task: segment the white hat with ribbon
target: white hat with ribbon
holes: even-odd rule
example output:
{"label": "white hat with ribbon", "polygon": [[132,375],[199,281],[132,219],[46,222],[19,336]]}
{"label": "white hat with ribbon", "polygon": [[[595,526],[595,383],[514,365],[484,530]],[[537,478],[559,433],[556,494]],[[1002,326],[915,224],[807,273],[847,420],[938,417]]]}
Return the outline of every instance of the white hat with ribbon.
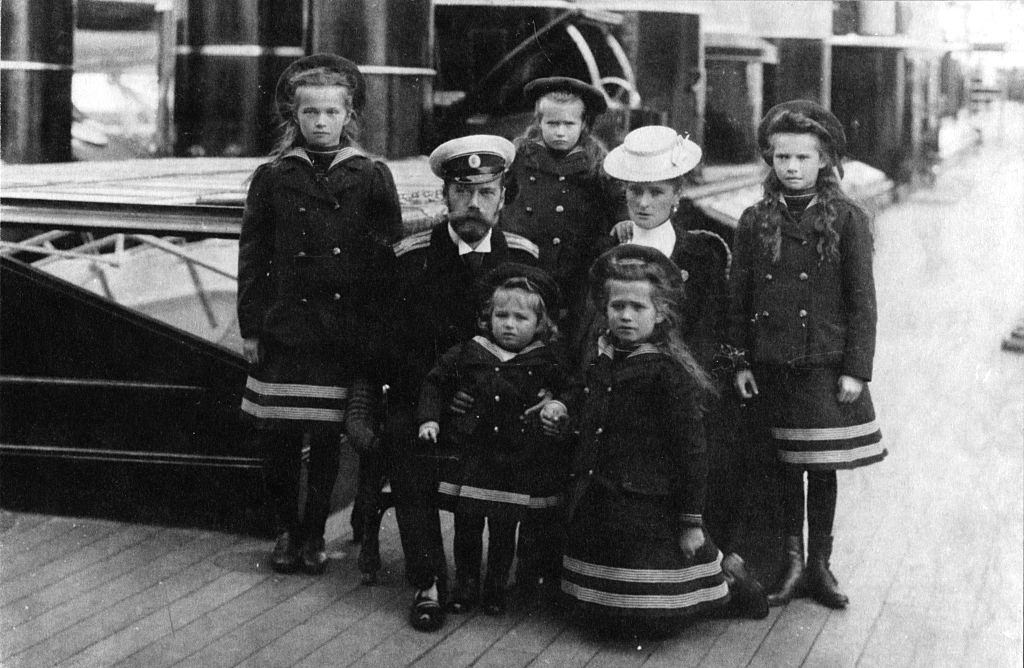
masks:
{"label": "white hat with ribbon", "polygon": [[690,171],[700,162],[702,154],[701,148],[686,137],[679,135],[673,128],[662,126],[644,126],[627,134],[622,144],[607,155],[603,164],[605,171],[614,178],[630,182],[654,182],[676,178]]}

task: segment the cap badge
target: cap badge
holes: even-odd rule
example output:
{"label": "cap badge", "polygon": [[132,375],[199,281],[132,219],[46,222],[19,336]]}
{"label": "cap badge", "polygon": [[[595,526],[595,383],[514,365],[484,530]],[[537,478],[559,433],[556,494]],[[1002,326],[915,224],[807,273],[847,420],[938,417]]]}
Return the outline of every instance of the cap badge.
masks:
{"label": "cap badge", "polygon": [[470,168],[476,169],[481,166],[481,157],[477,154],[471,154],[468,158],[468,164]]}

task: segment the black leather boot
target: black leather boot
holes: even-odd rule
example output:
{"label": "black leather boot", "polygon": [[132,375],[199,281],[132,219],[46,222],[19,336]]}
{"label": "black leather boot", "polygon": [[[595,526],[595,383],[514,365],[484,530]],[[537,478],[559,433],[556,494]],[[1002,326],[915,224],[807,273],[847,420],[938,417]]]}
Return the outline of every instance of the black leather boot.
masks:
{"label": "black leather boot", "polygon": [[850,599],[839,589],[837,580],[830,570],[830,560],[834,538],[830,535],[810,535],[807,564],[804,576],[804,586],[808,594],[821,604],[834,609],[841,609],[847,607]]}
{"label": "black leather boot", "polygon": [[768,604],[773,607],[787,604],[790,600],[803,596],[804,582],[804,545],[802,536],[786,536],[784,540],[785,568],[767,596]]}
{"label": "black leather boot", "polygon": [[743,559],[737,553],[731,553],[722,558],[722,568],[732,599],[732,608],[738,615],[753,619],[761,619],[767,616],[769,612],[769,605],[762,585],[746,567]]}

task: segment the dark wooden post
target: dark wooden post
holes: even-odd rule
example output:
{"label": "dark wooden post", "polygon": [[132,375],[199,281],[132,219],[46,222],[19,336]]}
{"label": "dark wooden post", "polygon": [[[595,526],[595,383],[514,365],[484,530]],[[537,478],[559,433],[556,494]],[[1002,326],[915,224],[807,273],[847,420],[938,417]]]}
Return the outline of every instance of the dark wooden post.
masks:
{"label": "dark wooden post", "polygon": [[73,71],[74,0],[4,0],[0,7],[2,74],[0,81],[0,106],[2,110],[0,121],[0,159],[10,163],[62,162],[71,160],[71,126],[72,116],[71,83]]}
{"label": "dark wooden post", "polygon": [[178,52],[176,63],[174,116],[176,133],[175,153],[181,155],[236,156],[265,154],[272,146],[274,138],[273,93],[277,75],[294,59],[305,54],[304,45],[308,18],[304,0],[271,0],[257,3],[250,0],[189,0],[186,12],[179,23]]}
{"label": "dark wooden post", "polygon": [[702,46],[699,16],[690,14],[643,12],[637,15],[637,34],[635,68],[638,91],[645,105],[664,113],[664,122],[682,132],[688,132],[691,139],[700,145],[704,144],[704,51]]}
{"label": "dark wooden post", "polygon": [[397,158],[420,154],[422,141],[428,130],[434,74],[431,63],[434,37],[432,3],[428,0],[354,0],[343,2],[332,0],[313,0],[311,22],[311,52],[330,52],[349,58],[358,63],[367,80],[367,104],[363,113],[361,142],[366,149],[389,158]]}

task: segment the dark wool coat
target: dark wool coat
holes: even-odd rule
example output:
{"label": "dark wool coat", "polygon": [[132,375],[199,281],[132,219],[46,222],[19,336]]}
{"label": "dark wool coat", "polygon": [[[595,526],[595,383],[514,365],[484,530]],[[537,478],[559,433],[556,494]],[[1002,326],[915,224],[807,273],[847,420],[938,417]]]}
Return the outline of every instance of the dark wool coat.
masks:
{"label": "dark wool coat", "polygon": [[458,247],[450,238],[446,219],[428,230],[406,238],[394,246],[398,264],[395,306],[391,342],[391,367],[388,382],[391,386],[391,398],[406,404],[416,404],[422,382],[439,357],[452,346],[469,339],[479,332],[482,279],[490,270],[504,262],[517,262],[535,266],[537,257],[531,251],[533,245],[517,237],[511,237],[512,245],[500,229],[492,230],[491,252],[485,255],[480,269],[474,270],[458,255]]}
{"label": "dark wool coat", "polygon": [[712,360],[725,339],[727,310],[729,297],[728,276],[730,252],[723,239],[711,232],[700,230],[688,231],[681,225],[673,221],[677,239],[670,258],[683,272],[685,280],[685,296],[682,313],[681,334],[692,353],[704,369],[710,372]]}
{"label": "dark wool coat", "polygon": [[869,222],[865,214],[849,202],[836,201],[837,218],[834,224],[839,236],[839,259],[821,261],[817,248],[818,233],[813,229],[822,204],[813,202],[797,221],[787,213],[782,229],[781,257],[776,264],[758,238],[757,229],[760,223],[755,207],[748,208],[741,217],[735,238],[729,323],[729,343],[749,352],[751,362],[800,368],[835,367],[843,374],[870,381],[872,373],[877,315],[872,265],[873,243]]}
{"label": "dark wool coat", "polygon": [[357,357],[375,356],[382,351],[385,307],[390,299],[388,289],[393,283],[394,258],[392,246],[401,234],[401,208],[389,168],[360,154],[334,162],[325,176],[318,178],[306,154],[299,148],[278,161],[262,165],[255,171],[247,196],[239,244],[238,315],[242,338],[267,338],[289,348],[312,350],[340,350]]}
{"label": "dark wool coat", "polygon": [[[552,496],[562,491],[568,471],[568,444],[543,434],[537,412],[524,419],[523,412],[537,403],[540,390],[549,390],[557,397],[564,396],[569,383],[567,367],[552,347],[544,345],[528,349],[505,361],[499,356],[505,353],[488,339],[478,336],[447,351],[424,380],[417,412],[417,424],[433,420],[441,425],[441,439],[456,446],[460,454],[460,465],[451,482],[484,490],[496,490],[532,496]],[[473,409],[464,415],[452,415],[446,410],[456,390],[464,390],[475,398]]]}
{"label": "dark wool coat", "polygon": [[586,151],[578,150],[558,159],[543,144],[528,141],[518,151],[507,181],[507,190],[515,196],[502,212],[501,224],[503,229],[523,236],[538,245],[540,255],[538,265],[555,278],[570,304],[578,296],[582,295],[589,266],[599,251],[598,242],[608,235],[613,224],[626,214],[624,194],[620,183],[603,173],[592,174]]}
{"label": "dark wool coat", "polygon": [[647,497],[662,503],[669,503],[679,518],[680,526],[701,526],[707,470],[705,442],[700,405],[699,389],[692,378],[678,362],[646,343],[624,359],[612,360],[612,350],[602,339],[598,345],[602,351],[586,370],[585,385],[572,404],[579,413],[579,441],[572,468],[574,487],[570,504],[578,502],[594,485],[631,498]]}

